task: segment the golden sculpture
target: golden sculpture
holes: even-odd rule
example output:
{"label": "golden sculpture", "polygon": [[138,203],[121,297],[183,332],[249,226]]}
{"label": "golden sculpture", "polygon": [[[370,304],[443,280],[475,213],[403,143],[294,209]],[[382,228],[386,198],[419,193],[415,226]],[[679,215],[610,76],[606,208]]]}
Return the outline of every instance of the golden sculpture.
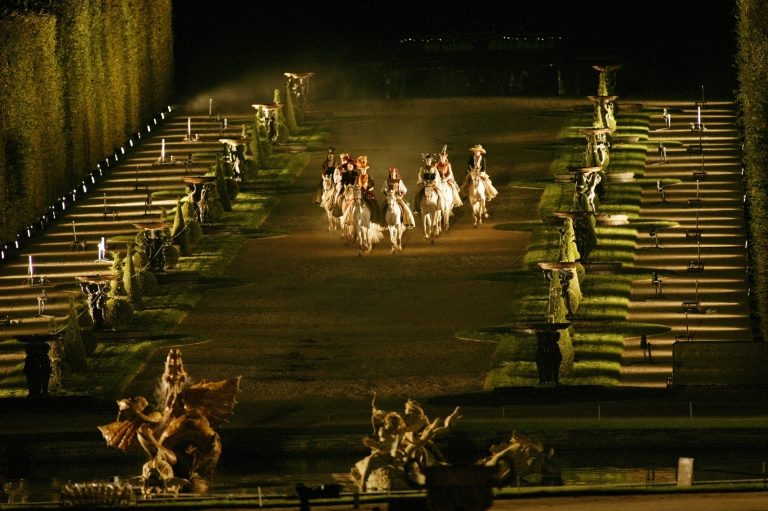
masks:
{"label": "golden sculpture", "polygon": [[351,470],[351,478],[361,491],[382,491],[400,488],[402,482],[412,487],[424,487],[426,480],[423,469],[436,465],[448,465],[434,441],[436,435],[450,428],[455,421],[461,418],[458,407],[447,417],[443,420],[438,419],[430,420],[417,402],[411,399],[407,400],[403,413],[385,411],[375,407],[375,394],[372,403],[372,422],[373,434],[365,437],[362,444],[371,449],[371,455],[357,462]]}
{"label": "golden sculpture", "polygon": [[161,379],[158,410],[152,410],[147,399],[141,396],[118,400],[118,415],[116,421],[99,427],[107,445],[125,452],[139,448],[143,449],[148,458],[142,469],[142,475],[131,479],[130,483],[140,486],[144,495],[186,492],[200,493],[208,490],[221,452],[220,438],[215,429],[225,422],[231,414],[236,403],[235,397],[239,389],[240,377],[221,381],[192,383],[184,368],[181,353],[178,349],[171,349],[166,359],[164,372]]}

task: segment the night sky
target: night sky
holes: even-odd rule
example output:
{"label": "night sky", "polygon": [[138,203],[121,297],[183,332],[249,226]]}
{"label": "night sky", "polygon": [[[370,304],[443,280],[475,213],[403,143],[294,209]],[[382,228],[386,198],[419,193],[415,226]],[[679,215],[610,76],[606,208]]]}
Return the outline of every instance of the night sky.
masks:
{"label": "night sky", "polygon": [[297,66],[309,69],[313,64],[330,63],[355,69],[357,63],[379,59],[395,51],[402,37],[473,37],[491,34],[526,35],[546,34],[563,37],[569,55],[601,62],[612,60],[628,63],[644,80],[633,79],[635,94],[686,94],[699,89],[703,83],[715,95],[727,96],[735,86],[734,54],[735,50],[735,5],[731,0],[717,0],[716,5],[704,7],[699,0],[649,0],[641,2],[604,2],[509,0],[501,3],[480,1],[463,3],[413,2],[405,8],[401,3],[376,1],[314,2],[309,8],[281,2],[177,0],[173,2],[177,89],[180,96],[225,81],[249,70]]}

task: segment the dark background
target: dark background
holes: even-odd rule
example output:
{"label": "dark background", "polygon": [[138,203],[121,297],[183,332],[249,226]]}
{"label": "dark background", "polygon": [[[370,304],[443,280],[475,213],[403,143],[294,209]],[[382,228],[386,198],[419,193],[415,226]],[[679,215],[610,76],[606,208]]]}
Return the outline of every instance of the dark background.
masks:
{"label": "dark background", "polygon": [[[466,4],[415,2],[406,6],[392,2],[315,2],[309,7],[288,3],[230,0],[226,2],[179,0],[173,1],[177,94],[184,99],[205,89],[236,81],[247,75],[278,75],[273,85],[280,86],[283,71],[318,71],[318,95],[348,97],[383,97],[387,92],[387,80],[396,84],[394,96],[557,94],[555,69],[561,69],[562,91],[570,97],[596,93],[597,75],[591,68],[591,64],[622,63],[615,91],[621,96],[699,98],[703,84],[708,98],[730,99],[735,86],[735,2],[722,0],[706,6],[697,0],[626,2],[603,2],[510,0],[502,4],[478,1]],[[489,41],[507,37],[552,38],[556,45],[536,51],[516,49],[488,52]],[[421,40],[438,37],[470,42],[476,47],[470,52],[425,51]],[[440,73],[468,82],[458,86],[421,86],[419,77]],[[530,78],[523,90],[516,90],[509,81],[510,73],[518,76],[524,69]],[[253,95],[264,96],[273,84],[258,84]],[[409,44],[400,43],[406,36],[417,40]],[[324,74],[328,79],[324,85],[319,77]]]}

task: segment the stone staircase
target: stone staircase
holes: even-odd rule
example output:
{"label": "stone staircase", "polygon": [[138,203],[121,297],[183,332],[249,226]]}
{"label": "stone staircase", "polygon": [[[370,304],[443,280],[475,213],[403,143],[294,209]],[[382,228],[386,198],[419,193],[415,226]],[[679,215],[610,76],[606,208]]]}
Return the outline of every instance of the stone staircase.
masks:
{"label": "stone staircase", "polygon": [[[2,343],[19,335],[48,333],[54,328],[60,328],[66,320],[71,296],[82,301],[82,295],[77,284],[76,276],[109,273],[111,262],[97,261],[97,246],[103,236],[107,240],[117,236],[134,235],[138,232],[133,223],[156,222],[161,219],[161,208],[165,209],[168,223],[173,223],[172,211],[176,204],[174,199],[152,199],[151,208],[146,205],[147,195],[160,190],[184,190],[183,176],[204,174],[215,161],[214,157],[195,157],[190,169],[185,168],[188,154],[221,152],[222,148],[219,138],[240,138],[242,124],[250,125],[254,117],[246,115],[229,116],[228,129],[221,132],[221,123],[209,116],[191,116],[193,132],[199,134],[200,142],[184,142],[187,131],[187,114],[169,116],[158,126],[154,126],[150,134],[144,133],[141,145],[112,165],[95,185],[91,183],[87,194],[79,196],[77,201],[69,204],[53,225],[24,242],[18,256],[0,265],[0,320],[7,317],[11,322],[0,321],[0,388],[8,385],[7,378],[18,378],[18,370],[23,363],[24,353],[16,343]],[[31,255],[36,277],[44,276],[44,285],[29,285],[29,259]],[[44,289],[47,296],[45,311],[40,315],[38,299]],[[106,258],[111,261],[110,250],[125,250],[125,245],[121,243],[113,247],[108,244]],[[163,138],[165,141],[165,163],[159,163]],[[74,246],[73,221],[78,242],[84,242],[84,247]]]}
{"label": "stone staircase", "polygon": [[649,232],[640,232],[635,266],[659,270],[660,286],[654,285],[651,280],[633,282],[629,321],[665,324],[671,328],[671,332],[649,336],[651,359],[644,355],[638,338],[625,339],[622,361],[621,384],[629,386],[666,386],[672,379],[672,344],[677,341],[741,341],[752,340],[747,296],[745,234],[741,177],[741,158],[734,103],[708,102],[700,109],[704,131],[691,130],[691,123],[698,123],[697,104],[648,103],[645,107],[673,107],[671,128],[666,128],[660,114],[651,119],[650,141],[664,143],[667,148],[667,162],[663,163],[655,151],[649,151],[646,167],[646,177],[654,179],[677,178],[681,183],[664,187],[664,199],[654,187],[644,188],[640,218],[678,222],[679,226],[657,230],[658,249]]}

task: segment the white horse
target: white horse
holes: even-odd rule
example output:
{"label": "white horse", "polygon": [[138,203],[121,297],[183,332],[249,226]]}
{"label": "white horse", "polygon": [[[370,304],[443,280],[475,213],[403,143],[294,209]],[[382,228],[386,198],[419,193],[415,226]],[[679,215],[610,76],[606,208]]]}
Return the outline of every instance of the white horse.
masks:
{"label": "white horse", "polygon": [[473,225],[475,229],[478,225],[483,223],[483,217],[487,218],[486,201],[486,193],[484,181],[480,177],[480,171],[474,168],[470,173],[470,180],[468,188],[468,197],[472,208],[473,216]]}
{"label": "white horse", "polygon": [[358,245],[360,255],[371,250],[374,244],[380,242],[383,238],[379,224],[371,222],[371,212],[367,205],[362,199],[362,192],[359,186],[353,185],[346,185],[344,192],[343,210],[344,212],[341,218],[341,223],[344,229],[346,239]]}
{"label": "white horse", "polygon": [[331,177],[323,174],[323,190],[320,205],[324,210],[327,216],[329,232],[334,233],[338,232],[341,228],[340,219],[333,215],[334,203],[336,192],[335,186]]}
{"label": "white horse", "polygon": [[450,225],[450,218],[452,214],[453,204],[453,190],[449,182],[443,179],[439,175],[435,182],[438,190],[441,195],[442,199],[441,203],[442,207],[441,214],[441,232],[448,232]]}
{"label": "white horse", "polygon": [[394,190],[382,190],[385,195],[387,208],[384,220],[385,220],[391,243],[391,252],[402,251],[402,237],[406,228],[402,221],[403,215],[402,209],[398,203]]}
{"label": "white horse", "polygon": [[442,219],[441,195],[435,184],[430,183],[425,185],[423,194],[420,200],[419,208],[421,212],[424,235],[425,239],[429,240],[434,244],[434,239],[440,235]]}

